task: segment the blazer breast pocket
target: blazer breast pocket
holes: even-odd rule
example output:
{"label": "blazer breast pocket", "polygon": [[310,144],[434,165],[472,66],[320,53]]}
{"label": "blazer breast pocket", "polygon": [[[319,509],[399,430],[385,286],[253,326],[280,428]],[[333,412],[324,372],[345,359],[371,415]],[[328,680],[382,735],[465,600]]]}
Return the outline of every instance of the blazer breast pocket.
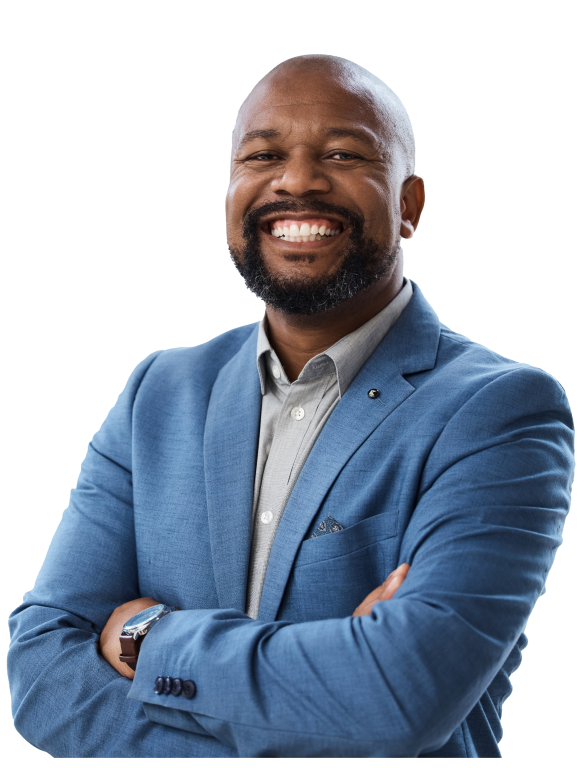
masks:
{"label": "blazer breast pocket", "polygon": [[399,511],[391,510],[365,519],[342,530],[306,539],[300,547],[277,618],[298,622],[350,616],[370,591],[379,585],[397,564],[400,539],[397,535]]}
{"label": "blazer breast pocket", "polygon": [[397,536],[399,510],[391,510],[368,518],[342,530],[307,539],[302,544],[295,565],[296,569],[324,560],[345,556],[385,539]]}

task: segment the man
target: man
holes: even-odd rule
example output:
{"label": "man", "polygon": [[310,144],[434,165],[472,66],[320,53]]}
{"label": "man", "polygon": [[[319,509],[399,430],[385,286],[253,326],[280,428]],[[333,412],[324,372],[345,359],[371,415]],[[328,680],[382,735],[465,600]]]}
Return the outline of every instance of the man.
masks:
{"label": "man", "polygon": [[238,328],[201,346],[152,354],[137,369],[90,446],[80,477],[35,586],[11,618],[12,643],[9,662],[16,728],[32,743],[56,756],[498,756],[501,708],[526,640],[522,633],[552,563],[568,508],[573,466],[571,417],[563,389],[546,373],[505,359],[442,326],[417,286],[404,279],[400,240],[414,235],[424,203],[423,181],[414,174],[414,144],[409,120],[400,101],[382,82],[355,64],[334,57],[310,56],[288,60],[266,76],[243,103],[234,132],[231,181],[227,197],[227,234],[231,254],[247,285],[267,303],[262,324]]}

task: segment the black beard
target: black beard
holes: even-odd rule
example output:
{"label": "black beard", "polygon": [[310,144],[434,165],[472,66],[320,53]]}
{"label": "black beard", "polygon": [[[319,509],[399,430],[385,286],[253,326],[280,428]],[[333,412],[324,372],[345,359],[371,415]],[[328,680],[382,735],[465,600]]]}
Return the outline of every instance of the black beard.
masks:
{"label": "black beard", "polygon": [[[364,217],[345,208],[315,200],[305,204],[295,200],[284,200],[263,205],[244,216],[243,235],[245,246],[243,253],[230,248],[230,254],[247,287],[269,306],[288,314],[310,315],[332,309],[372,285],[387,273],[395,260],[400,249],[399,243],[389,252],[364,235]],[[260,235],[259,220],[267,215],[296,212],[320,214],[331,217],[341,217],[349,226],[349,242],[342,255],[338,269],[331,275],[319,279],[303,278],[288,279],[272,275],[266,267],[260,248]]]}

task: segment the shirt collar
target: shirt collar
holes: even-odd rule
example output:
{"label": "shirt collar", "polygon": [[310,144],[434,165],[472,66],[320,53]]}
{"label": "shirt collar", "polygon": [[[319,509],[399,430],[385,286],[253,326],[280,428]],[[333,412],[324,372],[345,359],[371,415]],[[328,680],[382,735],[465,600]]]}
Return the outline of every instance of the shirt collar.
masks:
{"label": "shirt collar", "polygon": [[[413,292],[411,282],[406,278],[403,287],[399,293],[385,308],[363,325],[337,342],[328,349],[309,360],[299,375],[298,382],[313,379],[332,372],[331,362],[333,362],[337,376],[337,382],[340,399],[361,368],[394,324],[409,302]],[[266,367],[271,361],[279,367],[282,384],[290,385],[280,361],[271,346],[266,332],[267,320],[266,315],[259,324],[257,348],[257,364],[262,395],[266,393]]]}

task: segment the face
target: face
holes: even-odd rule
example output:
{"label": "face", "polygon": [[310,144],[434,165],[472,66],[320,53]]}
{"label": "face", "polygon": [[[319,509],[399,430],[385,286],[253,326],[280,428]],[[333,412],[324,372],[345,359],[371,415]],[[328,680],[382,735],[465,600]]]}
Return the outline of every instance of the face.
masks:
{"label": "face", "polygon": [[335,76],[309,70],[285,70],[260,84],[242,108],[235,131],[230,182],[226,203],[228,243],[233,259],[252,290],[277,309],[306,314],[329,309],[388,276],[399,249],[400,236],[409,236],[415,230],[402,220],[405,209],[405,162],[402,152],[388,131],[383,111],[372,100]]}

